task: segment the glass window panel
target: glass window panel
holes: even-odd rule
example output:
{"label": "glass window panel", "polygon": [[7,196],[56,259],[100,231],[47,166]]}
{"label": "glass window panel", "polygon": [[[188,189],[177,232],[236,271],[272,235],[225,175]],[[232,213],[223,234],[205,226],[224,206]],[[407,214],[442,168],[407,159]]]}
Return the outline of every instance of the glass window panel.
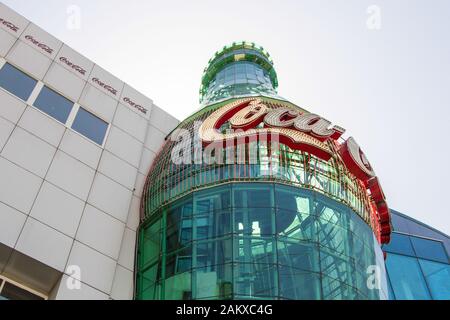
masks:
{"label": "glass window panel", "polygon": [[231,238],[227,239],[224,239],[212,241],[194,243],[194,247],[196,251],[196,265],[193,267],[203,267],[228,263],[232,261],[233,243]]}
{"label": "glass window panel", "polygon": [[45,86],[42,89],[33,105],[40,110],[54,118],[62,123],[66,123],[69,115],[73,107],[74,103],[56,92]]}
{"label": "glass window panel", "polygon": [[408,228],[408,224],[406,219],[397,214],[397,212],[393,210],[391,210],[391,220],[393,228],[396,231],[407,233],[410,233]]}
{"label": "glass window panel", "polygon": [[210,299],[214,298],[225,299],[231,299],[233,294],[233,268],[231,264],[208,266],[193,270],[193,276],[195,280],[196,292],[196,299]]}
{"label": "glass window panel", "polygon": [[165,300],[186,300],[192,298],[191,277],[191,272],[184,272],[186,273],[181,273],[171,277],[165,280],[165,284],[164,297]]}
{"label": "glass window panel", "polygon": [[406,255],[415,256],[415,255],[409,236],[393,232],[391,235],[391,240],[389,244],[383,246],[383,250],[388,252],[404,254]]}
{"label": "glass window panel", "polygon": [[278,264],[292,268],[301,269],[306,271],[319,272],[319,253],[318,246],[306,242],[290,241],[277,241],[277,248]]}
{"label": "glass window panel", "polygon": [[186,197],[181,200],[175,202],[170,205],[169,208],[167,215],[167,225],[169,226],[173,224],[178,222],[182,217],[191,217],[192,215],[192,196],[187,196],[189,197]]}
{"label": "glass window panel", "polygon": [[79,133],[100,145],[102,145],[108,128],[108,123],[97,117],[91,113],[82,108],[80,108],[75,118],[72,128]]}
{"label": "glass window panel", "polygon": [[8,300],[44,300],[43,298],[36,295],[24,289],[18,287],[8,282],[5,282],[1,294],[2,297]]}
{"label": "glass window panel", "polygon": [[166,248],[167,252],[171,252],[180,248],[188,244],[188,242],[192,240],[192,219],[183,219],[175,222],[167,228],[166,241]]}
{"label": "glass window panel", "polygon": [[272,297],[277,295],[276,284],[276,276],[277,270],[276,265],[244,263],[234,265],[234,282],[235,294],[242,296],[242,298],[249,297],[247,298],[256,297]]}
{"label": "glass window panel", "polygon": [[388,296],[389,300],[396,300],[392,287],[390,280],[388,275],[387,276],[388,293]]}
{"label": "glass window panel", "polygon": [[23,100],[27,101],[36,85],[37,81],[16,68],[8,63],[6,63],[0,71],[0,86],[11,93]]}
{"label": "glass window panel", "polygon": [[310,214],[310,193],[302,191],[297,188],[290,188],[290,187],[275,185],[275,194],[276,204],[277,208],[278,208],[309,214]]}
{"label": "glass window panel", "polygon": [[[373,244],[373,232],[371,228],[357,215],[353,212],[354,211],[349,210],[350,214],[349,219],[350,225],[350,229],[352,232],[352,234],[365,244],[367,246],[371,247]],[[344,223],[342,226],[346,226]]]}
{"label": "glass window panel", "polygon": [[161,299],[161,285],[159,282],[158,284],[154,284],[150,286],[143,290],[140,299],[145,300],[157,300]]}
{"label": "glass window panel", "polygon": [[323,300],[359,300],[364,297],[358,293],[357,289],[342,282],[337,279],[333,278],[324,275],[321,277],[322,283]]}
{"label": "glass window panel", "polygon": [[248,209],[235,209],[235,232],[241,234],[249,236],[260,237],[269,236],[274,234],[273,217],[273,209],[269,208],[250,208]]}
{"label": "glass window panel", "polygon": [[272,192],[273,186],[269,184],[240,184],[233,187],[234,197],[234,206],[238,208],[248,208],[269,207],[273,207],[272,198]]}
{"label": "glass window panel", "polygon": [[225,186],[223,187],[219,187],[212,190],[207,190],[198,192],[194,196],[195,210],[194,215],[197,216],[204,215],[210,212],[227,209],[231,207],[230,192],[230,186]]}
{"label": "glass window panel", "polygon": [[298,212],[291,211],[282,209],[278,209],[276,213],[276,232],[279,237],[293,239],[305,240],[309,240],[316,241],[315,232],[315,217],[307,214],[302,214]]}
{"label": "glass window panel", "polygon": [[321,245],[325,246],[327,248],[332,250],[337,253],[347,255],[351,255],[353,250],[353,241],[351,232],[337,225],[332,224],[326,221],[320,220],[322,219],[317,219],[317,224],[316,229],[318,234],[318,238]]}
{"label": "glass window panel", "polygon": [[294,268],[290,268],[285,266],[279,266],[279,292],[280,297],[287,299],[302,300],[316,300],[320,299],[320,279],[319,274],[309,272]]}
{"label": "glass window panel", "polygon": [[419,259],[419,262],[431,293],[433,299],[438,300],[450,300],[450,265],[427,260]]}
{"label": "glass window panel", "polygon": [[161,243],[161,237],[160,220],[159,220],[148,227],[144,230],[144,243],[142,252],[143,256],[143,261],[144,265],[148,263],[152,263],[158,259],[161,249],[160,245]]}
{"label": "glass window panel", "polygon": [[276,258],[275,255],[275,241],[270,238],[239,237],[234,238],[235,250],[235,260],[240,262],[251,263],[274,263]]}
{"label": "glass window panel", "polygon": [[320,252],[320,265],[321,273],[331,278],[336,279],[343,283],[357,287],[358,283],[358,277],[356,265],[353,258],[341,254],[337,254],[333,251],[322,248]]}
{"label": "glass window panel", "polygon": [[393,291],[397,300],[428,300],[431,298],[426,285],[423,275],[416,258],[394,254],[388,254],[387,256],[386,265]]}
{"label": "glass window panel", "polygon": [[416,253],[417,257],[447,263],[449,262],[444,246],[441,242],[411,236],[410,238],[413,246]]}
{"label": "glass window panel", "polygon": [[156,264],[152,266],[143,271],[142,276],[142,286],[144,290],[153,285],[159,280],[161,274],[160,273],[160,268],[159,264]]}
{"label": "glass window panel", "polygon": [[405,219],[404,219],[407,226],[407,229],[409,234],[427,238],[436,239],[441,239],[442,235],[441,233],[435,231],[420,223],[413,220]]}
{"label": "glass window panel", "polygon": [[192,264],[191,260],[192,254],[192,247],[187,247],[167,256],[166,261],[166,273],[165,275],[167,279],[175,274],[178,274],[192,268]]}
{"label": "glass window panel", "polygon": [[232,233],[231,224],[231,219],[232,215],[230,210],[226,210],[224,211],[217,211],[208,213],[207,216],[203,216],[195,218],[195,240],[201,240],[215,238],[223,236]]}

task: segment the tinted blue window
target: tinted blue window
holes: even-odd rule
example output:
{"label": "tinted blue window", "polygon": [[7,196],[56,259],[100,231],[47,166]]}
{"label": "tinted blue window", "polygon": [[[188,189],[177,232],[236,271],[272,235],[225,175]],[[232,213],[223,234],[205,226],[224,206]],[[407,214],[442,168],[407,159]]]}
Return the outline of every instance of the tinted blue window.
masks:
{"label": "tinted blue window", "polygon": [[0,71],[0,87],[1,87],[15,95],[25,101],[29,98],[33,90],[36,85],[37,81],[19,70],[11,65],[6,63]]}
{"label": "tinted blue window", "polygon": [[80,107],[73,124],[71,128],[83,135],[100,145],[102,145],[104,140],[105,135],[108,127],[108,123],[102,120],[91,113]]}
{"label": "tinted blue window", "polygon": [[411,236],[410,238],[417,256],[417,257],[422,258],[433,260],[441,262],[448,263],[448,259],[444,248],[441,242]]}
{"label": "tinted blue window", "polygon": [[385,276],[387,277],[388,291],[388,296],[389,300],[396,300],[395,297],[392,287],[388,274]]}
{"label": "tinted blue window", "polygon": [[52,117],[65,124],[74,104],[74,103],[52,90],[47,87],[43,87],[39,95],[34,103],[34,106]]}
{"label": "tinted blue window", "polygon": [[416,258],[394,254],[388,254],[386,262],[387,270],[394,294],[397,300],[427,300],[431,299],[425,280]]}
{"label": "tinted blue window", "polygon": [[398,253],[412,256],[416,256],[415,255],[409,236],[393,232],[391,235],[391,240],[389,244],[383,246],[383,250],[387,252]]}
{"label": "tinted blue window", "polygon": [[429,290],[430,289],[433,299],[438,300],[450,300],[450,265],[436,262],[419,259],[419,262],[428,285]]}
{"label": "tinted blue window", "polygon": [[391,210],[391,217],[393,229],[396,231],[407,233],[410,233],[408,227],[408,220],[404,218],[399,215],[397,215],[395,210]]}

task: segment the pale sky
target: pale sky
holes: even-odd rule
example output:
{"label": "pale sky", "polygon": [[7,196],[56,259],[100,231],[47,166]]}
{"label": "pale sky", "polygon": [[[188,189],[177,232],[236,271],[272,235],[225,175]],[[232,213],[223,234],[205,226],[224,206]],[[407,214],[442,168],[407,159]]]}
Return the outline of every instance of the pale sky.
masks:
{"label": "pale sky", "polygon": [[[364,151],[379,177],[390,207],[424,222],[450,235],[450,205],[445,204],[450,197],[447,187],[450,181],[448,128],[450,116],[450,0],[389,0],[383,1],[349,0],[273,1],[269,0],[183,1],[125,0],[2,0],[9,6],[151,98],[159,106],[181,120],[198,108],[198,92],[203,69],[214,52],[233,41],[248,40],[263,46],[272,55],[279,80],[279,94],[307,110],[318,114],[347,129],[347,136],[353,135]],[[373,4],[380,12],[379,29],[368,28],[367,21],[374,13],[368,9]],[[80,10],[80,29],[66,27],[72,17],[71,4]]]}

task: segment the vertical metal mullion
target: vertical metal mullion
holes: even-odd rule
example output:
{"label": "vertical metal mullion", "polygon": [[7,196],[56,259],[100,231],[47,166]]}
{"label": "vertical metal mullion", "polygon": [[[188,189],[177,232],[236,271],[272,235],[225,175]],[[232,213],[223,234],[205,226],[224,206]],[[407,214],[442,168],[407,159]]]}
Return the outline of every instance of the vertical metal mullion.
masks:
{"label": "vertical metal mullion", "polygon": [[274,264],[275,268],[274,273],[275,294],[278,298],[280,294],[279,291],[280,284],[279,283],[279,267],[278,260],[279,262],[278,255],[278,239],[276,231],[276,218],[277,210],[276,212],[275,193],[275,188],[276,188],[275,184],[271,184],[271,218],[272,228],[271,232],[273,236],[271,237],[274,242],[273,248],[274,252],[274,257],[275,259]]}
{"label": "vertical metal mullion", "polygon": [[1,294],[1,293],[3,289],[5,282],[5,280],[4,279],[0,279],[1,283],[0,281],[0,296]]}
{"label": "vertical metal mullion", "polygon": [[232,285],[231,294],[231,299],[234,299],[235,293],[235,289],[234,274],[236,266],[235,261],[236,261],[235,242],[236,235],[235,231],[236,223],[235,214],[234,189],[234,184],[230,184],[230,191],[231,195],[230,196],[231,208],[230,212],[232,216],[231,219],[231,246],[232,250],[231,255],[232,259],[231,264],[231,281]]}
{"label": "vertical metal mullion", "polygon": [[166,247],[167,225],[167,208],[164,208],[162,214],[162,223],[161,227],[162,231],[162,254],[161,265],[161,291],[160,295],[162,301],[165,299],[165,289],[166,267]]}
{"label": "vertical metal mullion", "polygon": [[[142,225],[139,229],[139,233],[138,237],[139,241],[137,245],[138,247],[138,251],[137,260],[138,258],[137,264],[138,272],[136,273],[138,278],[139,278],[139,288],[141,292],[135,292],[137,298],[141,300],[143,289],[143,282],[144,284],[143,277],[143,260],[141,256],[141,255],[143,251],[140,250],[142,246],[144,246],[145,241],[144,240],[144,230],[143,232],[144,227]],[[1,288],[0,291],[1,293]]]}
{"label": "vertical metal mullion", "polygon": [[313,246],[315,242],[316,244],[318,259],[319,275],[319,279],[320,299],[324,299],[323,286],[322,274],[321,253],[321,246],[319,237],[317,229],[317,220],[315,219],[319,219],[318,215],[316,214],[314,206],[315,202],[315,197],[314,193],[310,193],[312,194],[308,195],[310,204],[310,215],[314,216],[314,221],[312,229],[313,235],[313,237],[317,236],[317,238],[312,240]]}
{"label": "vertical metal mullion", "polygon": [[193,204],[192,223],[192,264],[191,283],[192,293],[191,291],[192,299],[196,299],[197,295],[197,224],[195,216],[197,212],[196,198],[196,194],[194,193],[192,197]]}

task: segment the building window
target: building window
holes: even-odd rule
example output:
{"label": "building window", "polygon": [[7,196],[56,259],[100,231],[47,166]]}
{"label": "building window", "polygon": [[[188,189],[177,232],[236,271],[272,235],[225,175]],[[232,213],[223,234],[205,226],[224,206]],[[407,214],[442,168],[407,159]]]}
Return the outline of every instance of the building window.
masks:
{"label": "building window", "polygon": [[411,236],[410,238],[417,256],[417,257],[436,261],[445,263],[449,263],[448,258],[442,243],[437,241],[425,239],[417,237]]}
{"label": "building window", "polygon": [[108,127],[108,123],[82,108],[80,108],[73,123],[72,128],[74,130],[93,141],[102,146]]}
{"label": "building window", "polygon": [[415,256],[415,253],[412,246],[409,236],[397,233],[396,234],[395,232],[391,234],[391,240],[389,244],[383,246],[383,250],[387,252],[393,253],[397,253],[411,256]]}
{"label": "building window", "polygon": [[11,93],[23,100],[27,101],[36,85],[37,81],[16,68],[7,62],[0,71],[0,86]]}
{"label": "building window", "polygon": [[44,86],[39,95],[33,105],[40,110],[54,118],[62,123],[66,123],[67,119],[73,107],[74,103],[66,98],[45,86]]}
{"label": "building window", "polygon": [[422,259],[418,259],[420,265],[429,288],[433,299],[438,300],[450,300],[450,265]]}
{"label": "building window", "polygon": [[416,258],[394,254],[388,254],[386,264],[393,291],[397,300],[427,300],[431,299],[422,271]]}
{"label": "building window", "polygon": [[47,299],[42,295],[37,293],[30,292],[33,290],[28,290],[24,287],[18,285],[9,280],[4,279],[0,278],[0,300],[43,300]]}

